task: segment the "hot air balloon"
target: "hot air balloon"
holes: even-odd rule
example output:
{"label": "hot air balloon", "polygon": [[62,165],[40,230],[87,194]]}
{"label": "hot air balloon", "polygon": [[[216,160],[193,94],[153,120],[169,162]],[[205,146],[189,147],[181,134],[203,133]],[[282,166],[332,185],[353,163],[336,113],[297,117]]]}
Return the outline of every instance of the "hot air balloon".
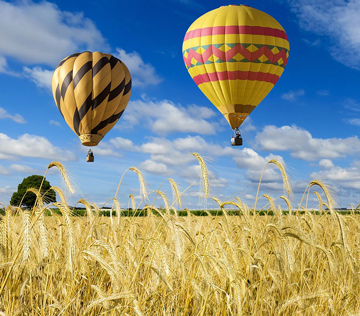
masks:
{"label": "hot air balloon", "polygon": [[[115,125],[122,115],[129,101],[131,92],[131,76],[129,70],[122,61],[111,55],[98,52],[84,52],[73,54],[63,59],[54,71],[52,79],[52,90],[54,99],[58,109],[69,126],[80,139],[83,146],[96,146],[110,129]],[[90,149],[86,160],[90,162],[94,161],[93,153]]]}
{"label": "hot air balloon", "polygon": [[237,146],[242,145],[242,140],[239,129],[240,126],[246,118],[265,97],[274,86],[280,77],[287,63],[289,54],[289,44],[287,35],[281,25],[269,15],[259,10],[243,5],[229,5],[213,10],[199,17],[188,29],[185,36],[182,49],[184,62],[190,75],[203,93],[224,116],[234,131],[232,139],[232,145]]}

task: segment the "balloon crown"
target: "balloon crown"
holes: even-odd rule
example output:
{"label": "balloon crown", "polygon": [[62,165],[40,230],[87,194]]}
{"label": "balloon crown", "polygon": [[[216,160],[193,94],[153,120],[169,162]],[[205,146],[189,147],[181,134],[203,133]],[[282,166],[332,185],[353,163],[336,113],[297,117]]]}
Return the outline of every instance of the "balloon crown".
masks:
{"label": "balloon crown", "polygon": [[239,4],[233,4],[229,5],[223,6],[220,7],[234,6],[242,6],[251,7],[249,5]]}

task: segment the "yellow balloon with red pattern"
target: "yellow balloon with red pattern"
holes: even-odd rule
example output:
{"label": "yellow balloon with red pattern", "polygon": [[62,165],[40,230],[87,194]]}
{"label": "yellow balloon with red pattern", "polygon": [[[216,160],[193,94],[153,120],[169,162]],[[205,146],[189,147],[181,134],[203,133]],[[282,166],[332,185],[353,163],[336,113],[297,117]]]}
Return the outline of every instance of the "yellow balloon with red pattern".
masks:
{"label": "yellow balloon with red pattern", "polygon": [[200,89],[213,104],[225,117],[233,129],[239,127],[245,119],[272,89],[282,74],[287,63],[289,55],[289,43],[287,35],[281,25],[271,16],[259,10],[243,5],[230,5],[213,10],[198,18],[190,27],[186,33],[183,44],[183,58],[188,72]]}

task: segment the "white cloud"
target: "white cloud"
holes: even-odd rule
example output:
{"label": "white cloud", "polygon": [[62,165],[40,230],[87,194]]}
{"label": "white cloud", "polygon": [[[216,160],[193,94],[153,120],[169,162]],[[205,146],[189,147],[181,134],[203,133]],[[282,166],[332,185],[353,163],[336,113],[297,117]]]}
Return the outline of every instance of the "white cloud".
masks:
{"label": "white cloud", "polygon": [[262,169],[265,165],[267,162],[265,158],[261,156],[256,152],[252,149],[248,148],[245,148],[239,151],[239,152],[233,159],[238,167],[241,169]]}
{"label": "white cloud", "polygon": [[[10,3],[6,1],[0,1],[0,10],[1,14],[0,25],[0,30],[7,30],[0,33],[0,56],[14,58],[24,63],[37,64],[45,64],[53,66],[68,55],[76,51],[101,49],[106,47],[104,38],[93,22],[81,13],[73,13],[62,11],[54,4],[46,1],[37,2],[25,1]],[[4,66],[3,58],[1,64]]]}
{"label": "white cloud", "polygon": [[245,194],[244,198],[248,200],[254,200],[255,198],[256,197],[250,194]]}
{"label": "white cloud", "polygon": [[60,128],[61,124],[61,123],[57,121],[53,120],[50,120],[49,123],[50,125],[59,126]]}
{"label": "white cloud", "polygon": [[326,97],[331,95],[330,91],[326,90],[321,90],[317,91],[317,94],[322,97]]}
{"label": "white cloud", "polygon": [[9,168],[10,170],[21,173],[34,173],[36,170],[28,166],[24,165],[16,164],[12,164]]}
{"label": "white cloud", "polygon": [[17,139],[11,138],[5,134],[0,133],[0,159],[8,159],[13,160],[19,157],[30,157],[48,159],[53,159],[65,161],[76,160],[76,156],[72,152],[68,151],[61,150],[61,149],[52,145],[49,140],[44,137],[33,135],[26,134],[22,135]]}
{"label": "white cloud", "polygon": [[248,116],[243,123],[240,128],[242,132],[243,131],[251,131],[256,130],[256,128],[253,124],[253,121],[250,116]]}
{"label": "white cloud", "polygon": [[117,137],[110,140],[109,139],[109,143],[117,149],[133,151],[137,151],[139,150],[138,147],[135,146],[131,140],[120,137]]}
{"label": "white cloud", "polygon": [[0,175],[9,175],[10,173],[8,169],[0,165]]}
{"label": "white cloud", "polygon": [[210,184],[210,187],[215,188],[223,188],[227,186],[228,184],[228,180],[224,178],[215,178],[217,179],[213,179],[209,180]]}
{"label": "white cloud", "polygon": [[0,73],[6,73],[7,71],[7,62],[5,57],[1,56],[0,57]]}
{"label": "white cloud", "polygon": [[36,86],[40,87],[41,88],[46,88],[50,90],[51,90],[52,86],[52,79],[53,71],[46,70],[41,68],[42,67],[34,67],[32,68],[24,67],[24,75],[36,84]]}
{"label": "white cloud", "polygon": [[149,85],[156,85],[160,83],[163,79],[157,74],[155,68],[150,64],[146,64],[141,57],[137,52],[128,53],[124,50],[120,48],[116,48],[117,53],[115,56],[125,63],[129,70],[131,74],[132,78],[132,83],[134,87],[143,87]]}
{"label": "white cloud", "polygon": [[151,159],[155,161],[164,163],[172,166],[185,164],[191,161],[195,161],[197,159],[190,153],[195,152],[201,154],[204,158],[206,155],[217,156],[233,156],[238,152],[231,147],[225,147],[212,143],[206,142],[201,136],[188,136],[184,138],[177,138],[172,141],[165,138],[153,138],[148,142],[141,145],[140,149],[142,152],[151,154]]}
{"label": "white cloud", "polygon": [[[264,157],[261,156],[251,148],[245,148],[238,152],[238,153],[233,159],[239,169],[246,169],[245,175],[247,179],[254,183],[258,183],[261,177],[262,172],[265,166],[270,159],[275,159],[285,166],[284,160],[281,156],[271,155]],[[262,183],[273,182],[279,182],[283,179],[280,173],[276,168],[278,168],[273,164],[268,164],[263,175],[262,179]]]}
{"label": "white cloud", "polygon": [[166,100],[158,101],[151,101],[137,100],[130,102],[122,119],[123,120],[122,125],[136,126],[137,124],[148,125],[155,134],[164,135],[173,132],[193,133],[210,135],[211,134],[215,134],[218,124],[211,123],[205,120],[216,114],[213,111],[203,107],[192,105],[187,108],[174,104],[170,101]]}
{"label": "white cloud", "polygon": [[191,116],[195,118],[204,119],[208,119],[215,116],[216,114],[213,110],[207,107],[203,107],[192,104],[187,107],[187,111],[189,114]]}
{"label": "white cloud", "polygon": [[299,90],[295,91],[290,91],[281,95],[281,98],[286,100],[289,101],[296,101],[298,97],[302,96],[306,93],[305,92],[304,90]]}
{"label": "white cloud", "polygon": [[147,171],[147,172],[159,175],[167,175],[169,172],[167,166],[163,163],[158,163],[154,161],[147,159],[147,160],[143,162],[139,165],[139,169],[142,170]]}
{"label": "white cloud", "polygon": [[196,164],[198,165],[187,166],[189,167],[183,169],[180,174],[180,177],[190,179],[199,179],[201,176],[201,169],[200,165]]}
{"label": "white cloud", "polygon": [[321,159],[319,162],[319,164],[320,168],[325,169],[329,169],[333,167],[334,167],[334,166],[333,162],[329,159]]}
{"label": "white cloud", "polygon": [[[132,141],[131,140],[120,137],[115,137],[117,138],[113,138],[108,141],[103,141],[99,143],[99,144],[94,151],[94,154],[97,155],[103,156],[122,157],[124,154],[124,152],[131,151],[140,151],[140,147],[134,145]],[[81,146],[81,150],[85,153],[90,149],[87,147]]]}
{"label": "white cloud", "polygon": [[347,109],[353,112],[360,112],[360,104],[357,100],[350,98],[348,98],[344,100],[343,104],[345,109]]}
{"label": "white cloud", "polygon": [[141,150],[143,153],[147,153],[151,155],[151,159],[159,163],[163,163],[169,166],[174,166],[183,165],[191,161],[195,161],[195,157],[187,153],[182,152],[176,149],[172,141],[164,138],[152,138],[151,141],[141,145]]}
{"label": "white cloud", "polygon": [[331,138],[325,139],[317,138],[313,138],[309,132],[296,126],[284,126],[279,128],[275,126],[266,126],[256,137],[256,142],[259,148],[269,151],[289,151],[293,157],[308,161],[312,161],[324,158],[332,159],[333,158],[344,157],[360,153],[360,141],[357,136],[345,138]]}
{"label": "white cloud", "polygon": [[7,112],[4,108],[0,108],[0,119],[10,119],[17,123],[23,124],[26,123],[25,119],[19,114],[12,115]]}
{"label": "white cloud", "polygon": [[360,118],[354,118],[350,119],[345,119],[345,122],[351,125],[360,126]]}
{"label": "white cloud", "polygon": [[321,171],[313,172],[310,176],[314,179],[319,179],[332,182],[338,186],[349,189],[360,189],[360,162],[355,162],[349,167],[345,168],[338,166],[332,165],[325,168],[320,164]]}
{"label": "white cloud", "polygon": [[329,40],[329,49],[333,58],[338,61],[349,67],[360,69],[360,21],[359,17],[360,13],[360,0],[330,0],[326,1],[320,0],[288,0],[294,12],[297,14],[301,27],[317,34],[326,36]]}
{"label": "white cloud", "polygon": [[4,186],[6,187],[0,187],[0,193],[11,193],[15,191],[15,189],[14,189],[9,186]]}

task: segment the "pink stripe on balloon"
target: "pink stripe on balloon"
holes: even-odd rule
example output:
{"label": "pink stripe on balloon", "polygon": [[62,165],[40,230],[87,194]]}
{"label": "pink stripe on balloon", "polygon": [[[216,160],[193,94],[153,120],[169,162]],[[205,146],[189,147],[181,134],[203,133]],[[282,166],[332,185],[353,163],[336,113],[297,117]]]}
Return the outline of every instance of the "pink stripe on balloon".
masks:
{"label": "pink stripe on balloon", "polygon": [[228,26],[224,26],[208,27],[192,30],[186,33],[184,41],[194,38],[204,36],[214,35],[229,34],[246,34],[257,35],[272,36],[282,38],[288,41],[288,38],[285,31],[268,27],[256,26],[249,26],[243,25],[239,26],[235,25],[230,25]]}

